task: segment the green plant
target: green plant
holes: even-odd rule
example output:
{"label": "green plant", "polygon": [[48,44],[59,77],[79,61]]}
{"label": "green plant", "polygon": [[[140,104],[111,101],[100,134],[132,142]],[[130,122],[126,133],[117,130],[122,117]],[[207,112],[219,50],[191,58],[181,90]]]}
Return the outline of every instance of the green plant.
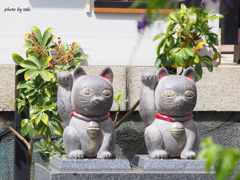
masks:
{"label": "green plant", "polygon": [[[218,64],[220,64],[221,60],[221,56],[217,50],[216,46],[218,46],[218,35],[210,31],[213,28],[209,26],[208,22],[215,19],[222,18],[222,15],[209,15],[213,11],[207,12],[200,8],[192,7],[188,8],[183,4],[181,4],[181,8],[178,12],[173,12],[165,19],[165,23],[169,23],[167,28],[166,33],[160,33],[154,37],[153,41],[160,40],[158,44],[156,52],[157,54],[157,58],[155,62],[155,67],[171,67],[175,69],[179,67],[186,68],[191,66],[195,68],[197,80],[200,80],[202,76],[202,64],[203,62],[210,72],[213,70],[213,66],[212,62],[219,59]],[[205,54],[201,56],[200,52],[204,46],[215,54],[211,57]]]}
{"label": "green plant", "polygon": [[125,100],[126,94],[121,91],[117,93],[114,93],[114,97],[113,98],[115,102],[116,102],[118,106],[118,110],[115,115],[114,124],[115,126],[118,122],[118,117],[121,109],[120,108],[120,102],[128,102],[128,101],[126,98]]}
{"label": "green plant", "polygon": [[[226,148],[220,145],[214,144],[212,139],[213,138],[209,137],[207,138],[202,140],[201,145],[200,143],[201,150],[199,154],[198,155],[197,159],[206,159],[205,168],[206,166],[206,170],[209,174],[214,168],[216,179],[219,180],[225,180],[229,178],[234,172],[235,169],[238,164],[239,166],[240,154],[240,149],[236,147],[237,148]],[[237,173],[234,178],[235,179],[240,179],[240,173],[239,169]]]}
{"label": "green plant", "polygon": [[[52,33],[53,29],[49,28],[42,34],[39,28],[35,26],[32,26],[30,34],[25,34],[24,38],[25,40],[25,47],[27,47],[26,54],[26,59],[17,54],[13,54],[12,57],[15,63],[21,67],[16,73],[17,76],[24,73],[24,79],[17,84],[17,89],[19,93],[19,97],[14,102],[17,108],[19,115],[24,109],[28,109],[29,113],[29,118],[23,119],[21,122],[21,132],[22,136],[29,135],[32,141],[33,141],[36,134],[41,135],[42,139],[36,144],[41,148],[36,151],[43,151],[51,155],[55,154],[59,155],[59,152],[64,153],[62,144],[58,140],[55,144],[52,140],[52,135],[62,136],[63,128],[61,124],[62,121],[58,115],[57,106],[57,84],[56,77],[59,72],[63,70],[72,70],[76,65],[80,65],[81,61],[85,60],[88,56],[81,53],[80,50],[80,45],[75,42],[69,45],[66,43],[62,43],[61,38],[57,38]],[[69,68],[64,68],[67,64]],[[54,42],[56,38],[58,42]]]}

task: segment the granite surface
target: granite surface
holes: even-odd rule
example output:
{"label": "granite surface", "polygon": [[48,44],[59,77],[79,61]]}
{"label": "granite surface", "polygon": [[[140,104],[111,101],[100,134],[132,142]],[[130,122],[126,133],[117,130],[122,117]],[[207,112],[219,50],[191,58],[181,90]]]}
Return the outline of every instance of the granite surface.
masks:
{"label": "granite surface", "polygon": [[132,165],[133,164],[136,166],[140,167],[145,170],[152,171],[163,171],[167,170],[171,171],[173,170],[177,172],[181,171],[182,172],[195,172],[195,171],[204,173],[205,171],[205,161],[201,160],[185,159],[153,159],[151,158],[147,155],[135,155],[132,161]]}
{"label": "granite surface", "polygon": [[133,166],[131,171],[112,171],[114,170],[108,171],[81,172],[77,171],[65,171],[65,172],[57,170],[49,165],[50,164],[35,164],[35,180],[84,180],[88,179],[95,180],[160,180],[158,179],[165,180],[204,180],[213,180],[215,179],[213,174],[208,174],[201,172],[197,171],[187,172],[179,172],[172,170],[166,170],[161,172],[159,171],[149,172],[151,171],[145,171],[139,167],[135,167]]}
{"label": "granite surface", "polygon": [[52,166],[61,171],[71,170],[72,171],[88,171],[107,170],[124,170],[126,171],[131,170],[130,164],[128,160],[126,159],[81,159],[69,159],[64,156],[62,158],[56,157],[58,156],[53,156],[50,163]]}
{"label": "granite surface", "polygon": [[[204,167],[204,161],[190,160],[174,160],[170,159],[166,160],[161,160],[151,159],[146,155],[135,155],[131,167],[127,160],[123,159],[102,160],[96,159],[92,159],[72,160],[65,157],[61,158],[55,157],[57,156],[52,157],[50,164],[48,163],[35,163],[35,180],[80,180],[84,179],[99,180],[137,180],[153,180],[157,179],[166,180],[172,180],[176,179],[187,180],[213,180],[215,175],[206,173]],[[123,167],[125,163],[125,167]]]}

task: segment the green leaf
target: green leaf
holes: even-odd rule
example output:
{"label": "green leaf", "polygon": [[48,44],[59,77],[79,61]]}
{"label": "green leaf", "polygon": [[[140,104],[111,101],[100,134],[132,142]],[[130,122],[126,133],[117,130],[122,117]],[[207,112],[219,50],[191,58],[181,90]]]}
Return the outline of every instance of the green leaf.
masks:
{"label": "green leaf", "polygon": [[61,52],[62,50],[63,55],[67,55],[67,52],[69,49],[68,43],[62,43],[60,47]]}
{"label": "green leaf", "polygon": [[224,16],[220,14],[218,15],[213,15],[207,18],[208,19],[212,20],[222,18],[224,18]]}
{"label": "green leaf", "polygon": [[47,125],[44,131],[44,132],[46,139],[47,143],[50,143],[51,141],[51,131],[49,127]]}
{"label": "green leaf", "polygon": [[[34,152],[44,152],[46,150],[44,149],[34,149]],[[36,143],[35,142],[35,144],[36,144]]]}
{"label": "green leaf", "polygon": [[207,55],[202,57],[204,63],[209,71],[212,72],[213,70],[212,59],[208,56]]}
{"label": "green leaf", "polygon": [[37,48],[34,46],[32,46],[32,43],[26,42],[24,45],[24,47],[31,49],[31,51]]}
{"label": "green leaf", "polygon": [[[47,47],[55,38],[55,36],[50,36],[50,37],[47,42],[45,46]],[[50,49],[49,48],[49,50],[50,50]]]}
{"label": "green leaf", "polygon": [[[89,55],[85,54],[81,54],[79,51],[75,56],[74,54],[74,58],[77,58],[78,59],[82,61],[88,59],[89,57]],[[75,59],[74,59],[74,60],[75,60]]]}
{"label": "green leaf", "polygon": [[17,85],[17,89],[27,88],[32,87],[25,81],[20,81]]}
{"label": "green leaf", "polygon": [[169,14],[169,16],[171,19],[172,20],[177,23],[179,22],[179,14],[176,12],[171,12],[173,13]]}
{"label": "green leaf", "polygon": [[171,20],[169,16],[168,16],[164,19],[164,23],[169,23]]}
{"label": "green leaf", "polygon": [[26,51],[26,55],[27,59],[29,56],[34,56],[32,55],[36,52],[31,50],[32,49],[27,49]]}
{"label": "green leaf", "polygon": [[39,73],[39,71],[34,69],[31,69],[27,71],[24,75],[24,79],[27,80],[28,80],[38,75]]}
{"label": "green leaf", "polygon": [[40,74],[44,81],[50,81],[52,76],[52,74],[47,70],[44,70],[40,71]]}
{"label": "green leaf", "polygon": [[52,56],[48,56],[44,58],[43,63],[43,67],[46,68],[48,64],[52,59]]}
{"label": "green leaf", "polygon": [[160,54],[159,58],[161,61],[161,66],[165,67],[169,65],[169,58],[166,53],[161,53],[163,54]]}
{"label": "green leaf", "polygon": [[160,54],[160,51],[163,46],[164,43],[166,39],[167,38],[163,38],[158,45],[157,49],[156,50],[157,56],[161,55]]}
{"label": "green leaf", "polygon": [[24,69],[20,69],[16,72],[16,76],[17,76],[22,73],[28,70],[29,69],[26,69],[22,68]]}
{"label": "green leaf", "polygon": [[61,147],[63,144],[63,138],[61,138],[56,142],[55,141],[55,145],[58,147]]}
{"label": "green leaf", "polygon": [[39,68],[37,69],[41,69],[41,64],[38,58],[34,56],[29,56],[27,59],[33,63]]}
{"label": "green leaf", "polygon": [[31,138],[34,138],[35,136],[35,129],[32,123],[29,123],[29,134]]}
{"label": "green leaf", "polygon": [[161,65],[161,59],[159,57],[157,58],[156,58],[154,67],[155,66],[157,68],[159,68]]}
{"label": "green leaf", "polygon": [[21,127],[24,127],[29,121],[29,119],[23,119],[21,122]]}
{"label": "green leaf", "polygon": [[189,58],[189,56],[186,50],[184,49],[181,50],[182,56],[185,60],[188,60]]}
{"label": "green leaf", "polygon": [[206,160],[206,165],[205,163],[206,169],[206,171],[210,173],[212,166],[213,168],[218,158],[219,153],[222,148],[220,147],[222,146],[215,145],[215,144],[211,146],[207,151]]}
{"label": "green leaf", "polygon": [[225,149],[222,153],[220,157],[219,163],[218,164],[216,168],[216,179],[219,180],[224,180],[228,178],[230,176],[238,162],[239,162],[240,157],[240,153],[238,148],[234,148],[232,149]]}
{"label": "green leaf", "polygon": [[198,81],[202,78],[203,70],[202,72],[202,67],[200,63],[197,64],[196,63],[194,68],[196,73],[196,81]]}
{"label": "green leaf", "polygon": [[122,92],[118,92],[120,93],[115,93],[114,96],[114,100],[118,102],[121,98]]}
{"label": "green leaf", "polygon": [[21,61],[25,61],[24,60],[20,55],[13,53],[12,56],[13,61],[17,64],[20,65]]}
{"label": "green leaf", "polygon": [[181,4],[181,9],[183,12],[186,11],[187,8],[186,8],[185,4]]}
{"label": "green leaf", "polygon": [[194,57],[195,56],[195,52],[190,48],[185,48],[185,50],[189,56]]}
{"label": "green leaf", "polygon": [[44,150],[45,148],[46,150],[47,145],[46,147],[47,144],[45,140],[43,139],[42,139],[34,144],[37,144],[35,145]]}
{"label": "green leaf", "polygon": [[24,125],[21,130],[21,132],[22,136],[26,136],[29,132],[29,125],[30,125],[29,121],[25,124]]}
{"label": "green leaf", "polygon": [[43,106],[44,104],[44,98],[43,94],[39,94],[38,97],[38,102],[40,106]]}
{"label": "green leaf", "polygon": [[41,32],[39,28],[35,26],[34,25],[31,29],[31,30],[34,34],[35,35],[37,40],[40,41],[42,40],[42,36]]}
{"label": "green leaf", "polygon": [[208,39],[210,41],[215,45],[218,45],[218,35],[214,33],[206,33],[206,35],[205,35]]}
{"label": "green leaf", "polygon": [[176,53],[181,50],[180,49],[179,47],[175,47],[177,48],[172,48],[170,52],[170,54],[175,53]]}
{"label": "green leaf", "polygon": [[58,117],[51,117],[51,121],[57,122],[60,123],[62,122],[62,119]]}
{"label": "green leaf", "polygon": [[164,33],[159,33],[161,34],[157,34],[153,39],[153,41],[155,41],[159,39],[163,36],[164,36]]}
{"label": "green leaf", "polygon": [[27,60],[23,61],[20,63],[21,68],[22,67],[28,69],[39,69],[37,65],[31,61]]}
{"label": "green leaf", "polygon": [[44,32],[42,40],[41,45],[46,47],[47,45],[47,43],[49,39],[50,38],[53,31],[53,29],[51,28],[49,28]]}
{"label": "green leaf", "polygon": [[196,54],[193,60],[195,64],[196,63],[199,63],[200,61],[200,60],[197,54]]}
{"label": "green leaf", "polygon": [[59,127],[52,123],[49,123],[49,125],[53,131],[56,135],[62,136],[62,132],[63,133],[61,129]]}
{"label": "green leaf", "polygon": [[169,65],[170,63],[170,66],[174,67],[172,68],[177,68],[179,65],[179,60],[180,60],[177,54],[178,53],[176,53],[172,51],[170,58]]}
{"label": "green leaf", "polygon": [[46,126],[48,123],[49,118],[48,115],[46,113],[41,113],[41,120]]}

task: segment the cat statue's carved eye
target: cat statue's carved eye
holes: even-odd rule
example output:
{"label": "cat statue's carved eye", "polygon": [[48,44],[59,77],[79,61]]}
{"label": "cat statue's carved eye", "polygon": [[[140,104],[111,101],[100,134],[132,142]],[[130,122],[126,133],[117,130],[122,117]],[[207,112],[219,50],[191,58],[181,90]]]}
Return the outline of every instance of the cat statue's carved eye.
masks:
{"label": "cat statue's carved eye", "polygon": [[112,94],[111,90],[107,89],[104,89],[102,92],[102,94],[106,97],[110,97]]}
{"label": "cat statue's carved eye", "polygon": [[162,95],[165,97],[174,97],[176,93],[175,91],[171,90],[167,90],[163,91]]}
{"label": "cat statue's carved eye", "polygon": [[186,97],[194,97],[195,95],[195,93],[191,90],[186,90],[184,94]]}
{"label": "cat statue's carved eye", "polygon": [[84,88],[79,92],[83,95],[89,96],[92,95],[94,93],[93,89],[89,88],[90,87],[86,87]]}

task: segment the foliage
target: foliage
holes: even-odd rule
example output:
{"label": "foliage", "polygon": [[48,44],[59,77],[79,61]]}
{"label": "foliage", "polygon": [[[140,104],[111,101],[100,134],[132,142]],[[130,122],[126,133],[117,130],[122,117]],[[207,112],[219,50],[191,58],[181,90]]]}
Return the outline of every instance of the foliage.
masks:
{"label": "foliage", "polygon": [[[200,145],[201,149],[202,149],[198,155],[197,159],[206,159],[206,165],[205,163],[206,170],[209,174],[213,168],[215,171],[215,175],[217,180],[224,180],[228,178],[229,178],[234,171],[236,166],[239,165],[240,155],[240,149],[238,148],[226,148],[220,145],[214,144],[212,139],[210,136],[202,141]],[[235,179],[240,179],[240,172],[239,170],[235,177]]]}
{"label": "foliage", "polygon": [[127,101],[129,100],[125,99],[126,95],[126,93],[124,93],[121,91],[119,92],[114,94],[114,98],[113,96],[115,102],[118,104],[118,108],[120,108],[120,104],[121,100],[123,102],[129,102]]}
{"label": "foliage", "polygon": [[118,118],[121,108],[120,110],[120,102],[129,102],[127,101],[129,100],[125,99],[126,95],[126,93],[124,93],[121,91],[117,93],[114,93],[114,97],[113,98],[115,102],[116,102],[118,106],[118,110],[115,115],[114,124],[115,125],[119,123]]}
{"label": "foliage", "polygon": [[[60,149],[64,149],[63,144],[63,139],[61,138],[59,139],[54,143],[54,145],[48,145],[50,144],[48,143],[43,139],[42,139],[39,141],[35,143],[37,147],[34,151],[37,152],[45,152],[47,156],[48,157],[44,160],[47,162],[50,161],[50,157],[53,155],[58,155],[56,156],[61,157],[62,153],[58,151],[60,150],[56,150],[56,146],[57,147]],[[55,146],[55,147],[54,146],[55,145]]]}
{"label": "foliage", "polygon": [[[191,66],[195,68],[197,79],[195,80],[200,80],[202,76],[202,63],[207,67],[210,72],[213,70],[213,61],[219,59],[218,64],[220,64],[221,60],[221,56],[217,50],[218,49],[214,46],[218,46],[218,35],[210,31],[213,28],[208,25],[209,20],[219,19],[223,17],[220,15],[209,15],[213,11],[207,12],[200,8],[193,7],[187,8],[183,3],[180,10],[176,12],[172,12],[165,20],[165,23],[169,23],[167,28],[166,33],[160,33],[154,37],[153,41],[160,40],[158,44],[156,52],[157,54],[157,58],[155,62],[155,67],[171,67],[175,69],[179,67],[186,68]],[[207,48],[215,54],[211,57],[205,54],[203,56],[199,53],[203,48]]]}
{"label": "foliage", "polygon": [[61,37],[57,38],[57,42],[54,42],[56,38],[52,33],[53,29],[49,28],[42,34],[39,28],[34,25],[31,29],[31,33],[24,36],[25,42],[25,47],[27,47],[26,54],[26,59],[17,54],[12,54],[12,57],[15,63],[22,67],[15,74],[19,76],[23,74],[25,78],[17,84],[17,89],[19,93],[19,97],[13,102],[16,104],[19,115],[24,109],[28,109],[29,113],[29,118],[21,120],[21,132],[22,136],[28,135],[33,139],[37,134],[41,135],[43,139],[37,144],[40,148],[42,150],[50,154],[56,154],[56,148],[60,150],[62,149],[61,143],[56,143],[55,148],[49,147],[53,145],[52,140],[52,134],[62,136],[63,130],[61,123],[62,121],[58,115],[57,106],[57,84],[56,77],[59,72],[62,71],[65,65],[71,66],[66,70],[70,70],[87,58],[87,55],[82,54],[80,51],[80,45],[75,42],[69,45],[61,42]]}

